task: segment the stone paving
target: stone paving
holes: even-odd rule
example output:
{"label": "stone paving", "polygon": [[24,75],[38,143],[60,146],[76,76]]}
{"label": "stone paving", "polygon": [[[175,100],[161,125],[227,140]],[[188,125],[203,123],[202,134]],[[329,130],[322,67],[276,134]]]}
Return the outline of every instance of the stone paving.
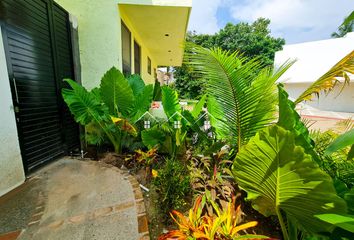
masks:
{"label": "stone paving", "polygon": [[[11,206],[11,202],[15,202],[19,196],[24,197],[17,208],[25,208],[29,202],[33,208],[27,211],[30,216],[19,216],[9,211],[5,214],[0,214],[0,220],[8,219],[8,228],[0,228],[10,230],[11,232],[0,232],[0,240],[10,240],[15,239],[24,240],[28,239],[49,240],[72,240],[114,239],[121,240],[138,240],[149,239],[148,222],[146,217],[143,196],[140,190],[139,184],[134,177],[112,166],[99,162],[85,161],[66,158],[55,162],[36,172],[27,182],[30,186],[24,189],[37,189],[30,194],[18,194],[25,190],[20,189],[5,198],[2,202],[2,207]],[[17,222],[16,218],[28,219],[25,227]]]}

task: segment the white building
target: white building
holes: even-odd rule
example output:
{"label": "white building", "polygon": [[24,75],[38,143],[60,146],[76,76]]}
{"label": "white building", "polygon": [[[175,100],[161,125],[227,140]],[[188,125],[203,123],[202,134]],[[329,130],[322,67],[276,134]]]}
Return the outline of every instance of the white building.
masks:
{"label": "white building", "polygon": [[[315,81],[329,70],[333,66],[347,55],[354,50],[354,31],[341,38],[295,44],[285,45],[282,51],[276,52],[275,59],[275,67],[277,67],[289,59],[293,60],[296,59],[296,63],[278,80],[283,83],[291,98],[295,99]],[[345,87],[341,94],[339,94],[343,84],[338,84],[334,90],[329,95],[321,94],[319,98],[314,97],[313,101],[306,103],[318,109],[327,111],[350,112],[354,113],[354,77],[352,77],[350,85]]]}

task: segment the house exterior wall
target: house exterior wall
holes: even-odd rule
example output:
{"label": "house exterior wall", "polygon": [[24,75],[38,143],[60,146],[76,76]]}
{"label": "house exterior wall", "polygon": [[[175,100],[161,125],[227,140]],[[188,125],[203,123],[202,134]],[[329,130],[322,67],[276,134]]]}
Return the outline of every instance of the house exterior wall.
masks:
{"label": "house exterior wall", "polygon": [[2,35],[0,26],[0,111],[0,120],[1,124],[0,133],[0,151],[1,155],[0,160],[0,196],[1,196],[15,188],[24,182],[25,178],[21,155],[18,138],[16,123],[13,107],[10,84],[8,76],[5,53],[4,48]]}
{"label": "house exterior wall", "polygon": [[[321,93],[318,99],[315,96],[313,100],[305,103],[309,105],[318,109],[328,111],[345,112],[349,112],[354,113],[354,85],[352,82],[349,86],[347,85],[343,88],[342,84],[336,86],[334,90],[330,94],[326,95],[325,93]],[[284,83],[284,86],[288,93],[291,98],[295,99],[309,87],[310,87],[311,83]]]}
{"label": "house exterior wall", "polygon": [[[156,61],[148,49],[145,45],[143,40],[140,36],[139,34],[134,28],[129,20],[129,17],[124,14],[125,13],[120,12],[120,14],[121,18],[130,31],[131,33],[131,44],[132,54],[131,52],[132,59],[131,72],[134,73],[134,40],[140,45],[141,49],[141,76],[145,83],[149,84],[153,84],[155,81],[155,75],[154,70],[155,72],[157,68]],[[148,56],[151,60],[151,74],[148,73]]]}
{"label": "house exterior wall", "polygon": [[117,0],[97,0],[93,1],[81,0],[54,0],[70,13],[76,17],[78,22],[78,31],[80,54],[82,72],[81,77],[83,86],[89,89],[99,86],[101,78],[105,72],[113,66],[116,66],[120,71],[122,67],[121,56],[121,28],[119,19],[120,17],[117,7]]}
{"label": "house exterior wall", "polygon": [[[118,5],[119,1],[115,0],[104,0],[92,1],[88,4],[86,0],[54,0],[70,13],[76,17],[78,22],[78,31],[80,54],[82,72],[81,77],[83,86],[89,89],[96,87],[100,84],[101,78],[105,72],[113,66],[115,66],[122,71],[121,24],[121,18],[132,33],[132,48],[132,62],[132,73],[134,73],[134,38],[141,47],[141,76],[146,83],[154,83],[155,79],[153,70],[157,68],[156,61],[145,46],[143,41],[130,22],[128,17],[120,13]],[[148,56],[152,62],[152,70],[150,75],[147,70],[147,60]]]}

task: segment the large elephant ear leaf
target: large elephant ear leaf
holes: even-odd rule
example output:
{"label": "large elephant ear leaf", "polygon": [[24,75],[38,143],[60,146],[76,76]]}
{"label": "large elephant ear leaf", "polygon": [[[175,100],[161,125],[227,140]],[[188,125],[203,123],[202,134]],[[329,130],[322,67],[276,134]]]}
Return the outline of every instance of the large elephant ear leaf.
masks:
{"label": "large elephant ear leaf", "polygon": [[248,193],[248,198],[253,201],[254,207],[260,212],[265,215],[278,215],[280,220],[282,212],[285,212],[287,217],[296,221],[298,225],[309,232],[315,233],[332,230],[332,226],[321,221],[313,217],[315,215],[329,213],[345,213],[347,209],[345,201],[337,196],[332,180],[329,175],[324,172],[312,161],[311,156],[305,153],[303,148],[295,144],[295,134],[275,125],[262,130],[250,140],[248,144],[241,148],[233,165],[233,172],[235,177],[241,188],[245,189]]}
{"label": "large elephant ear leaf", "polygon": [[314,142],[311,138],[308,129],[302,121],[300,116],[295,109],[295,105],[292,101],[288,99],[289,95],[285,90],[282,84],[278,84],[279,106],[279,114],[278,125],[282,127],[287,130],[292,131],[295,135],[296,145],[302,146],[305,150],[306,153],[311,155],[312,159],[318,163],[320,161],[317,153],[313,150],[314,146]]}
{"label": "large elephant ear leaf", "polygon": [[157,128],[153,128],[151,129],[143,130],[141,133],[141,137],[144,145],[150,149],[155,147],[158,146],[162,146],[166,138],[164,133],[160,130]]}
{"label": "large elephant ear leaf", "polygon": [[132,116],[132,120],[135,121],[137,120],[150,109],[153,97],[153,85],[150,84],[150,85],[145,86],[143,90],[140,94],[136,95],[133,110],[131,116]]}
{"label": "large elephant ear leaf", "polygon": [[196,105],[194,107],[191,113],[194,118],[197,118],[200,114],[202,111],[207,99],[207,95],[203,95]]}
{"label": "large elephant ear leaf", "polygon": [[348,215],[330,214],[323,214],[319,215],[316,215],[315,217],[329,223],[339,227],[345,230],[354,234],[354,216]]}
{"label": "large elephant ear leaf", "polygon": [[181,118],[179,114],[181,114],[181,107],[180,105],[177,91],[175,91],[171,88],[167,86],[164,86],[161,88],[162,92],[162,102],[165,113],[168,118],[171,118],[171,116],[173,120],[180,120]]}
{"label": "large elephant ear leaf", "polygon": [[76,121],[82,125],[86,125],[93,121],[98,122],[102,120],[102,117],[106,115],[107,110],[99,101],[95,94],[87,91],[86,89],[74,81],[69,79],[64,80],[69,84],[72,89],[65,89],[67,88],[62,89],[62,93],[64,100],[68,106]]}
{"label": "large elephant ear leaf", "polygon": [[145,85],[145,84],[143,80],[140,76],[140,75],[135,74],[130,76],[127,79],[130,85],[135,96],[142,93],[144,89]]}
{"label": "large elephant ear leaf", "polygon": [[134,102],[134,97],[132,89],[129,84],[127,80],[121,72],[114,67],[106,72],[101,81],[100,87],[100,91],[101,97],[103,101],[109,109],[110,114],[116,116],[120,113],[124,116],[128,115],[131,109]]}

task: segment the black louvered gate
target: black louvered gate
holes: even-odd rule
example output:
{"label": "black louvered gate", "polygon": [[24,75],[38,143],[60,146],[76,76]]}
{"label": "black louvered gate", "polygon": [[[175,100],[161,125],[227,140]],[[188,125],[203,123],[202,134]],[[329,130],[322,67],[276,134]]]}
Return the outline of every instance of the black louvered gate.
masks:
{"label": "black louvered gate", "polygon": [[9,74],[10,81],[22,156],[26,172],[30,172],[34,168],[44,163],[79,149],[80,145],[79,136],[79,128],[64,103],[60,93],[64,85],[62,78],[69,78],[74,79],[74,75],[69,18],[68,13],[51,0],[0,0],[0,18]]}

